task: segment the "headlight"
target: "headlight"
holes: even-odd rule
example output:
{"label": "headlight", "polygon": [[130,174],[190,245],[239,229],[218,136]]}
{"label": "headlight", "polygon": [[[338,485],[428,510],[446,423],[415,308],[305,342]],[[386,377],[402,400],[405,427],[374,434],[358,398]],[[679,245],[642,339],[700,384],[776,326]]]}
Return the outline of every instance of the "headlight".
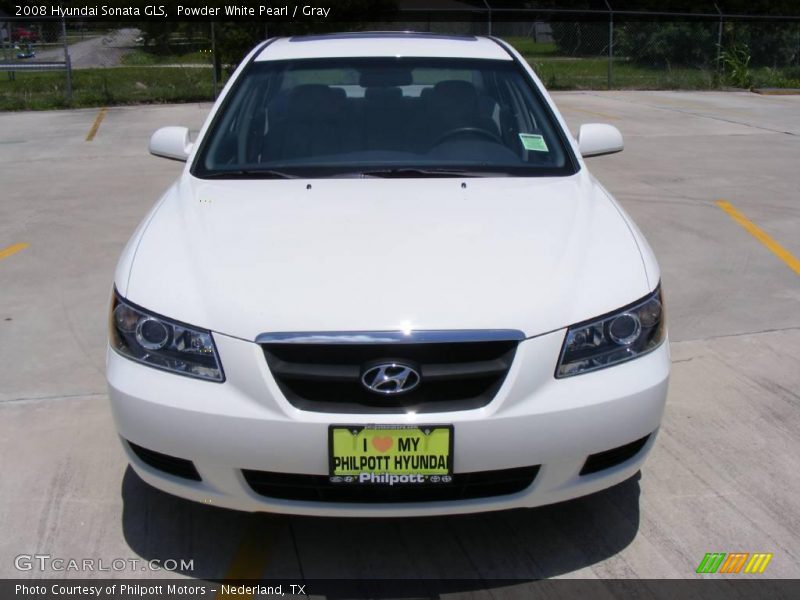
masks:
{"label": "headlight", "polygon": [[659,346],[665,337],[664,314],[659,286],[655,291],[636,303],[607,315],[569,327],[563,346],[556,374],[558,379],[604,368],[642,356]]}
{"label": "headlight", "polygon": [[115,291],[110,318],[110,341],[112,348],[122,355],[153,367],[193,377],[220,382],[225,380],[213,340],[210,332],[170,320],[148,312],[125,301]]}

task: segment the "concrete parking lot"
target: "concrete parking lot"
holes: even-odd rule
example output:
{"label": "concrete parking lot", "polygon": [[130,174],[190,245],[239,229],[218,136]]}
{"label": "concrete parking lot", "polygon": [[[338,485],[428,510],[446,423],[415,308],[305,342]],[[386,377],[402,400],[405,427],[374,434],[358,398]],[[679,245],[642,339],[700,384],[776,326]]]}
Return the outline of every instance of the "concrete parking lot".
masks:
{"label": "concrete parking lot", "polygon": [[[182,501],[147,487],[127,466],[109,415],[104,378],[107,303],[116,259],[137,223],[183,165],[148,156],[148,136],[159,126],[177,124],[199,129],[209,105],[110,107],[88,141],[99,110],[0,114],[0,479],[0,577],[58,577],[65,573],[16,570],[14,556],[41,552],[58,557],[193,559],[193,566],[170,577],[303,577],[516,579],[521,589],[540,578],[690,578],[706,552],[766,552],[774,555],[765,575],[777,578],[800,578],[800,262],[800,96],[761,96],[747,93],[579,92],[554,95],[574,132],[582,122],[609,122],[622,130],[627,146],[622,154],[589,160],[593,172],[630,212],[652,245],[661,264],[672,346],[673,373],[665,421],[651,457],[639,477],[597,495],[541,509],[445,518],[354,520],[240,514]],[[114,577],[164,577],[164,572],[113,572]]]}

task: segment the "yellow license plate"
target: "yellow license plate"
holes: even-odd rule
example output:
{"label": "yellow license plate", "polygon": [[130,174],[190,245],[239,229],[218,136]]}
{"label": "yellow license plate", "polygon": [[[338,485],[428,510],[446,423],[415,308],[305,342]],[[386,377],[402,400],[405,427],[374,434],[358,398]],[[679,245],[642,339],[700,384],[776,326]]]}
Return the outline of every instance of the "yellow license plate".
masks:
{"label": "yellow license plate", "polygon": [[438,484],[451,482],[453,469],[453,425],[409,426],[398,425],[384,426],[376,425],[362,426],[330,425],[329,432],[330,481],[334,483],[344,483],[390,485],[423,484],[431,483]]}

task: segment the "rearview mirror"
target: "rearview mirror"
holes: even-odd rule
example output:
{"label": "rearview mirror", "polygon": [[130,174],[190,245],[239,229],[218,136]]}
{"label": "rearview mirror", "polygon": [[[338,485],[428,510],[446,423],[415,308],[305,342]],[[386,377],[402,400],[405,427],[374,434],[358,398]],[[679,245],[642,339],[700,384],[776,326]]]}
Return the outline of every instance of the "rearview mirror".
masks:
{"label": "rearview mirror", "polygon": [[622,151],[624,147],[623,139],[620,131],[615,127],[607,124],[592,123],[581,125],[578,136],[579,149],[582,156],[587,157],[616,153]]}
{"label": "rearview mirror", "polygon": [[189,131],[186,127],[174,126],[169,126],[158,129],[151,137],[149,143],[149,150],[152,155],[185,162],[190,154],[193,144],[190,142]]}

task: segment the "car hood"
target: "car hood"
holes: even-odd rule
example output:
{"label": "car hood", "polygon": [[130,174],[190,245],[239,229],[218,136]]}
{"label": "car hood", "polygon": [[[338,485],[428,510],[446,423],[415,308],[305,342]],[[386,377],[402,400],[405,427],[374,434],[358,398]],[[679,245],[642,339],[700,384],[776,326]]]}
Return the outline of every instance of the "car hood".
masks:
{"label": "car hood", "polygon": [[129,300],[159,314],[215,331],[249,340],[264,332],[427,330],[460,329],[516,329],[531,337],[614,310],[647,294],[656,284],[647,280],[641,253],[624,214],[585,171],[571,177],[541,178],[253,180],[207,181],[185,175],[170,189],[129,246],[127,278],[118,271],[117,288]]}

